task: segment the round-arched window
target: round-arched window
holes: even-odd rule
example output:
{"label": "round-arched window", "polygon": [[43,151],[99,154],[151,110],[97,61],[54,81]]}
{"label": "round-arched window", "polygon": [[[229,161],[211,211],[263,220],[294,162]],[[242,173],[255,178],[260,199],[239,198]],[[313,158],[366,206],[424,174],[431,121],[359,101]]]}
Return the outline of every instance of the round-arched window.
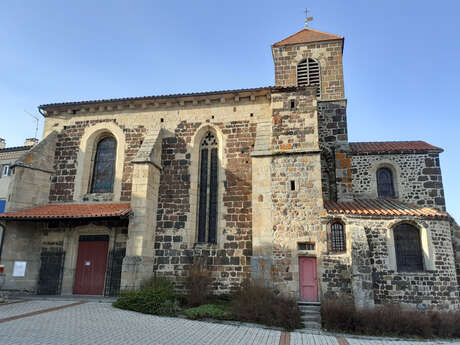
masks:
{"label": "round-arched window", "polygon": [[395,193],[393,175],[391,169],[385,167],[383,168],[379,168],[377,171],[377,185],[378,197],[381,198],[393,198],[395,197]]}

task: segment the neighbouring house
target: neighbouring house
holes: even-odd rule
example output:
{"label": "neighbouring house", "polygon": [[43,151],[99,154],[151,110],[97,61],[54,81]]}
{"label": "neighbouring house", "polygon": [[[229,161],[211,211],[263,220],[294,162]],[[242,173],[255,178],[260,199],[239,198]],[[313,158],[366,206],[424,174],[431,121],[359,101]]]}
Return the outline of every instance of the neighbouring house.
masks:
{"label": "neighbouring house", "polygon": [[245,89],[48,104],[38,106],[45,119],[44,139],[13,164],[7,212],[0,216],[0,221],[6,228],[1,263],[6,266],[6,288],[48,294],[73,294],[114,295],[122,288],[139,288],[142,281],[154,275],[171,277],[180,289],[189,267],[197,258],[204,258],[213,274],[213,290],[216,294],[232,292],[246,277],[260,282],[283,294],[309,301],[317,301],[329,295],[349,295],[361,307],[394,302],[414,306],[422,304],[440,309],[458,309],[459,293],[456,265],[458,228],[446,211],[439,156],[442,149],[422,141],[380,142],[349,142],[342,59],[344,37],[306,28],[272,45],[275,73],[275,86]]}

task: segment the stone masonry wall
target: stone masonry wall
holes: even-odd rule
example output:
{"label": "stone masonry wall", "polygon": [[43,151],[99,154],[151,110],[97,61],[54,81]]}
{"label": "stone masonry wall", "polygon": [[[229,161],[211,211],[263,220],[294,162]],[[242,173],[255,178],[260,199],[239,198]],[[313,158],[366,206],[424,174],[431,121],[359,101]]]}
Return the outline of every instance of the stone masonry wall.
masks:
{"label": "stone masonry wall", "polygon": [[392,168],[395,182],[395,190],[397,198],[403,202],[412,203],[421,206],[433,207],[445,211],[445,203],[442,179],[438,153],[426,153],[423,154],[353,155],[351,161],[351,169],[353,177],[353,196],[357,199],[372,199],[377,198],[376,172],[379,167],[384,166]]}
{"label": "stone masonry wall", "polygon": [[297,73],[297,64],[304,59],[310,57],[315,59],[320,63],[321,69],[321,99],[326,100],[344,99],[344,93],[343,71],[342,60],[342,55],[343,41],[339,40],[337,41],[332,41],[282,46],[272,46],[272,50],[275,67],[275,85],[288,87],[297,85],[296,75]]}
{"label": "stone masonry wall", "polygon": [[[75,179],[77,174],[77,157],[81,138],[86,127],[99,123],[108,122],[113,122],[117,124],[117,120],[98,120],[76,121],[72,124],[66,125],[59,134],[56,146],[54,167],[56,174],[52,179],[49,202],[68,202],[74,200]],[[131,182],[133,166],[130,163],[140,146],[144,136],[145,130],[143,125],[139,124],[130,128],[120,125],[125,135],[126,142],[124,166],[120,201],[129,201],[131,193]]]}
{"label": "stone masonry wall", "polygon": [[251,164],[250,152],[254,145],[256,129],[256,124],[249,121],[234,121],[226,123],[214,123],[213,125],[221,130],[225,138],[224,156],[227,161],[225,173],[226,180],[224,190],[220,190],[224,207],[224,214],[217,216],[223,220],[221,236],[216,244],[196,244],[194,240],[189,241],[188,230],[195,231],[186,225],[194,220],[196,215],[190,213],[190,199],[191,181],[190,174],[197,174],[199,171],[192,171],[191,152],[188,145],[202,123],[182,121],[177,128],[173,136],[163,139],[162,160],[163,170],[160,183],[155,244],[155,260],[154,269],[158,275],[174,277],[180,284],[187,273],[187,269],[196,257],[206,257],[208,266],[213,273],[214,280],[213,285],[214,293],[227,293],[236,288],[248,276],[252,251]]}
{"label": "stone masonry wall", "polygon": [[[337,180],[336,161],[336,150],[339,149],[348,142],[348,135],[346,109],[346,100],[339,100],[335,101],[318,101],[318,116],[319,142],[322,153],[322,168],[323,198],[326,200],[337,200],[338,193],[337,188],[337,183],[348,182],[341,179]],[[349,176],[340,176],[344,178]]]}
{"label": "stone masonry wall", "polygon": [[[388,245],[391,226],[396,220],[374,220],[354,219],[352,222],[364,227],[367,236],[371,254],[372,271],[375,300],[376,304],[393,303],[402,303],[414,306],[421,303],[441,309],[455,309],[459,307],[458,290],[450,233],[450,226],[447,220],[426,220],[412,218],[407,221],[430,230],[431,238],[427,240],[432,243],[433,256],[429,257],[424,249],[425,255],[424,262],[425,268],[424,272],[410,273],[399,273],[391,259],[393,247]],[[425,241],[421,233],[421,242]]]}
{"label": "stone masonry wall", "polygon": [[[321,231],[320,216],[323,207],[322,202],[320,154],[305,155],[301,154],[273,157],[271,165],[272,193],[273,246],[274,284],[277,289],[285,294],[298,298],[299,285],[299,275],[298,258],[302,253],[298,253],[297,242],[304,242],[315,243],[315,250],[308,255],[314,254],[319,257],[318,253],[324,250],[326,239],[325,234]],[[291,190],[291,181],[295,182],[295,190]]]}

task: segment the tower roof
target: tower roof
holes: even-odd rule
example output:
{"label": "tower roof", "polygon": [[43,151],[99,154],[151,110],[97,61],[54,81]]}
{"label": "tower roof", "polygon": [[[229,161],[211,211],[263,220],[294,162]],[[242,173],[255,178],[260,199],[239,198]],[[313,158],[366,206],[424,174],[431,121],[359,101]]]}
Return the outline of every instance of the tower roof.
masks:
{"label": "tower roof", "polygon": [[343,37],[311,29],[304,29],[278,42],[273,44],[273,46],[294,45],[292,44],[308,43],[325,41],[338,40],[343,40]]}

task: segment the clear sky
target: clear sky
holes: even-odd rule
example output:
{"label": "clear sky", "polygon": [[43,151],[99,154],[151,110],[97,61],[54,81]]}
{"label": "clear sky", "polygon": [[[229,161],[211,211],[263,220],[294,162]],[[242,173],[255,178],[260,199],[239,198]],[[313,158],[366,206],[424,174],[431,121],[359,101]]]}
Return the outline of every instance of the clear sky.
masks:
{"label": "clear sky", "polygon": [[274,74],[270,45],[302,29],[304,21],[304,8],[308,6],[314,19],[311,28],[345,36],[344,64],[346,96],[348,100],[348,121],[350,141],[397,140],[424,140],[445,149],[441,161],[448,210],[460,221],[460,190],[458,180],[460,164],[460,107],[457,101],[460,89],[460,1],[393,0],[377,1],[368,0],[288,1],[255,0],[247,1],[170,1],[17,0],[0,2],[0,137],[6,138],[8,146],[22,145],[24,138],[34,136],[35,122],[25,111],[37,114],[37,105],[55,102],[253,87],[274,85]]}

